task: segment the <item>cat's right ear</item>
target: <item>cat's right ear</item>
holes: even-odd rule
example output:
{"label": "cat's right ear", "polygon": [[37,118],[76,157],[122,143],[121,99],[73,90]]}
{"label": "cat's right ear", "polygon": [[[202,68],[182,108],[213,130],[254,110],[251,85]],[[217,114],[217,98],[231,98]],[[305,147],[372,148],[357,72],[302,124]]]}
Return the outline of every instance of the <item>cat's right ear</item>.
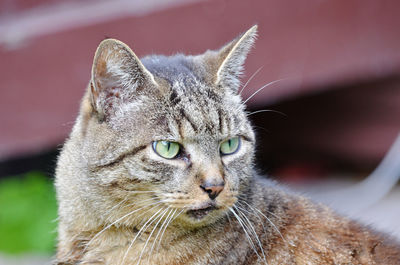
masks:
{"label": "cat's right ear", "polygon": [[215,83],[217,86],[229,88],[237,93],[240,85],[240,78],[242,74],[244,62],[249,52],[255,41],[257,34],[257,25],[255,25],[249,29],[245,32],[227,44],[217,51],[217,54],[214,58],[214,65],[217,65],[217,68],[215,76]]}
{"label": "cat's right ear", "polygon": [[152,74],[146,69],[139,59],[128,46],[120,41],[113,39],[106,39],[99,44],[95,55],[92,70],[92,76],[90,86],[91,103],[100,120],[106,120],[116,112],[121,104],[132,101],[137,93],[145,89],[149,89],[153,88],[157,85]]}

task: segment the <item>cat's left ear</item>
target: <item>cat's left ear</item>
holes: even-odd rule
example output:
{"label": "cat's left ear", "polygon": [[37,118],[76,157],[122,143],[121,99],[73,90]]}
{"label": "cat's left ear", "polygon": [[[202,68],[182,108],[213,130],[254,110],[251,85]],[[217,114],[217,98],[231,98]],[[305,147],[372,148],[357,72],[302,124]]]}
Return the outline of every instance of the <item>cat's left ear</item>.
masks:
{"label": "cat's left ear", "polygon": [[243,71],[243,66],[246,58],[250,50],[254,43],[257,36],[257,25],[255,25],[244,33],[240,35],[235,39],[224,46],[218,51],[217,60],[218,69],[215,78],[215,85],[222,87],[227,87],[235,91],[239,90],[240,82],[240,77]]}

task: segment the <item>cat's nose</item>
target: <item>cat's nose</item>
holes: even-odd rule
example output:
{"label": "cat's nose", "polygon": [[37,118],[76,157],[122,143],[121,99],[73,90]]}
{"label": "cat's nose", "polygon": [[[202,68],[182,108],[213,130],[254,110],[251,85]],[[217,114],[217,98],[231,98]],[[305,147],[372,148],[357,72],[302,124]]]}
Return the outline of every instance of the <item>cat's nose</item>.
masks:
{"label": "cat's nose", "polygon": [[200,188],[207,193],[210,199],[213,200],[220,194],[224,187],[224,184],[226,184],[222,181],[223,182],[215,183],[206,182],[200,185]]}

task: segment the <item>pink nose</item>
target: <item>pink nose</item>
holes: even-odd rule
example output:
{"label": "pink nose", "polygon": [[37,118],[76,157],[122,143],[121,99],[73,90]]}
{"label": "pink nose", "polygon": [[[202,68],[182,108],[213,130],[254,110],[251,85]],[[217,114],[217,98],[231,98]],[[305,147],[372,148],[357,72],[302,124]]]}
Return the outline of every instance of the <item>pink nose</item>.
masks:
{"label": "pink nose", "polygon": [[207,193],[210,199],[213,200],[220,194],[224,187],[225,182],[217,183],[207,183],[207,182],[200,185],[200,188]]}

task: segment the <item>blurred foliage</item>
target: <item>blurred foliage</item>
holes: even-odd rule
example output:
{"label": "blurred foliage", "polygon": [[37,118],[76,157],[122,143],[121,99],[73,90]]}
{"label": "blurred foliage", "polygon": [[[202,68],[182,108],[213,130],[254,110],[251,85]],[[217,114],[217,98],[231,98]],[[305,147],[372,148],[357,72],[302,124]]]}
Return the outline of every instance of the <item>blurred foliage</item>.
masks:
{"label": "blurred foliage", "polygon": [[0,180],[0,252],[15,254],[24,252],[47,253],[53,253],[55,244],[56,232],[56,227],[57,207],[54,188],[52,182],[43,174],[36,172],[30,172],[21,177],[11,177]]}

